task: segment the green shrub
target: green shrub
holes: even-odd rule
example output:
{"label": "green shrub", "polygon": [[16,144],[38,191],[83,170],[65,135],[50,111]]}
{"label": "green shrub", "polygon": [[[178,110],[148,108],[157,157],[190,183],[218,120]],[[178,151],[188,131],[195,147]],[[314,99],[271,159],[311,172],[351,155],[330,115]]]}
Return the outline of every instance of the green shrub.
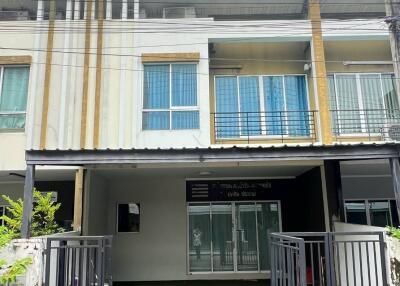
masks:
{"label": "green shrub", "polygon": [[[52,202],[50,192],[43,196],[39,191],[34,190],[33,194],[35,201],[32,213],[32,217],[30,231],[31,236],[39,236],[48,235],[65,231],[55,222],[55,214],[60,208],[61,204]],[[0,217],[5,222],[4,226],[0,226],[0,249],[6,246],[12,239],[21,238],[20,228],[21,229],[23,214],[23,203],[22,199],[14,200],[7,196],[1,196],[8,203],[7,214]],[[0,276],[0,284],[12,283],[16,281],[17,277],[25,273],[30,264],[33,262],[31,257],[26,257],[21,259],[20,259],[11,264],[3,259],[0,259],[0,270],[2,270],[2,274]]]}
{"label": "green shrub", "polygon": [[389,236],[393,237],[400,240],[400,228],[392,227],[388,227],[388,232],[387,232]]}

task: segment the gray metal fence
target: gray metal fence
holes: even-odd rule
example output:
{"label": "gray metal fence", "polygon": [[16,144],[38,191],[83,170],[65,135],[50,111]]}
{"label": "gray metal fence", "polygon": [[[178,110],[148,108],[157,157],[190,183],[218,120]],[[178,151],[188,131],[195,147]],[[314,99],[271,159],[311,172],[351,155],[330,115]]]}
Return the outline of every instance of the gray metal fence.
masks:
{"label": "gray metal fence", "polygon": [[51,237],[47,238],[46,247],[44,254],[44,260],[45,264],[44,271],[44,286],[66,286],[95,285],[97,286],[112,285],[111,264],[111,252],[112,238],[108,236],[79,236],[75,237]]}
{"label": "gray metal fence", "polygon": [[387,285],[387,279],[384,234],[381,232],[342,232],[338,233],[295,233],[271,234],[271,285],[276,286],[318,285],[335,286],[355,286],[361,285],[380,286]]}

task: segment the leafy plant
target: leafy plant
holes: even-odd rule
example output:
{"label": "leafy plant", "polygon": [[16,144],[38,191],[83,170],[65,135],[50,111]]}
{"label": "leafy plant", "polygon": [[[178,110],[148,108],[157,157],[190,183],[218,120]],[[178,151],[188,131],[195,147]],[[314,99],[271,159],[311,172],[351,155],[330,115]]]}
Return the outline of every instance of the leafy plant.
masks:
{"label": "leafy plant", "polygon": [[25,257],[27,258],[20,259],[16,261],[10,266],[8,268],[3,275],[0,276],[0,284],[4,284],[9,283],[16,282],[17,277],[25,273],[27,269],[32,263],[33,261],[31,257]]}
{"label": "leafy plant", "polygon": [[400,228],[392,227],[388,227],[388,232],[387,230],[388,235],[395,238],[400,240]]}
{"label": "leafy plant", "polygon": [[[33,193],[35,201],[32,213],[32,217],[30,230],[31,236],[37,236],[48,235],[64,231],[55,221],[55,214],[59,209],[61,205],[53,202],[51,198],[52,193],[48,193],[44,195],[35,189]],[[4,200],[8,203],[7,214],[0,217],[5,222],[4,226],[0,226],[0,249],[6,246],[13,239],[21,237],[20,232],[23,215],[23,201],[20,199],[14,201],[9,196],[2,196]],[[33,261],[31,257],[26,257],[15,261],[11,264],[4,260],[0,260],[0,269],[2,273],[0,276],[0,284],[3,284],[15,282],[18,276],[24,274],[29,266]]]}

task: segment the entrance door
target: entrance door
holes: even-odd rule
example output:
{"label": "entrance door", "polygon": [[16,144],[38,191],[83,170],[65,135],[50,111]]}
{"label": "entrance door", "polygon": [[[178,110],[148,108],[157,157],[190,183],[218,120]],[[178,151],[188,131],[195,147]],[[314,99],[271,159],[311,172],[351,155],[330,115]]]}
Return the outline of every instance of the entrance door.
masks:
{"label": "entrance door", "polygon": [[[213,272],[258,272],[265,271],[270,269],[269,260],[268,234],[272,232],[280,232],[280,218],[279,203],[275,201],[273,202],[231,202],[190,204],[188,209],[189,211],[189,254],[190,272],[206,272],[210,270]],[[207,233],[211,233],[211,245],[208,244]]]}

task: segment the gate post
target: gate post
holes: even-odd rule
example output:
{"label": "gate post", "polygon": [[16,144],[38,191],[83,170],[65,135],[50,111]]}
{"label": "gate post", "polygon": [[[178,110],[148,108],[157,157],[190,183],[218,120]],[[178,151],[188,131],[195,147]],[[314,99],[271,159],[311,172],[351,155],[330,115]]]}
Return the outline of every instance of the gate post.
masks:
{"label": "gate post", "polygon": [[381,260],[382,278],[382,284],[384,285],[388,285],[387,280],[388,275],[386,267],[386,253],[385,249],[386,245],[384,239],[384,234],[385,233],[381,232],[379,234],[379,243]]}

